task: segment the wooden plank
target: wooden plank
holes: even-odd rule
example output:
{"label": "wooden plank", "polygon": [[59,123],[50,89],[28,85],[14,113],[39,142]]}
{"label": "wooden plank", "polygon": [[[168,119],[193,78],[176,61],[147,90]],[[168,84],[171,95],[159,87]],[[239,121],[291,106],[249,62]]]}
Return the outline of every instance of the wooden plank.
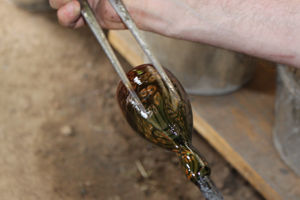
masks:
{"label": "wooden plank", "polygon": [[130,35],[128,31],[110,31],[108,34],[108,38],[113,47],[123,56],[126,58],[130,65],[134,66],[138,66],[139,65],[144,64],[144,59],[142,50],[137,44],[137,43],[134,38]]}
{"label": "wooden plank", "polygon": [[267,66],[259,66],[254,80],[244,88],[238,92],[228,95],[220,97],[192,97],[194,111],[198,117],[196,120],[195,127],[201,134],[205,138],[253,185],[268,199],[300,199],[300,178],[296,175],[283,163],[274,147],[272,137],[272,131],[274,115],[275,74],[275,68]]}
{"label": "wooden plank", "polygon": [[[272,130],[274,115],[275,77],[276,75],[275,68],[261,62],[253,81],[241,90],[230,95],[214,97],[208,97],[192,96],[192,104],[194,112],[194,125],[197,131],[247,179],[266,199],[275,200],[279,199],[290,200],[300,200],[300,178],[289,169],[281,160],[272,142]],[[140,64],[144,57],[137,58],[138,55],[142,55],[133,40],[128,40],[129,34],[124,31],[113,31],[109,33],[109,38],[115,48],[133,65]],[[117,43],[113,41],[123,41]],[[130,53],[128,51],[135,51]]]}

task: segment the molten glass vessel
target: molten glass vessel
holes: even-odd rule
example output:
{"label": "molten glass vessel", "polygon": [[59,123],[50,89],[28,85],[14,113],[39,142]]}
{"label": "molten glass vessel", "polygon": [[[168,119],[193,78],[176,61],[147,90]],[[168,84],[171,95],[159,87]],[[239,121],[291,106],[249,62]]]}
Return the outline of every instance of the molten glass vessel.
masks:
{"label": "molten glass vessel", "polygon": [[201,157],[191,145],[191,141],[193,129],[192,111],[190,102],[183,88],[175,77],[171,73],[166,70],[168,76],[174,85],[179,97],[173,96],[158,73],[150,63],[136,67],[127,73],[127,75],[135,91],[139,97],[147,112],[146,115],[139,110],[125,86],[120,82],[117,92],[117,96],[119,104],[130,126],[143,137],[153,143],[161,147],[172,151],[176,153],[183,167],[187,177],[200,188],[204,195],[208,199],[222,199],[221,195],[216,189],[209,179],[210,171],[206,161]]}

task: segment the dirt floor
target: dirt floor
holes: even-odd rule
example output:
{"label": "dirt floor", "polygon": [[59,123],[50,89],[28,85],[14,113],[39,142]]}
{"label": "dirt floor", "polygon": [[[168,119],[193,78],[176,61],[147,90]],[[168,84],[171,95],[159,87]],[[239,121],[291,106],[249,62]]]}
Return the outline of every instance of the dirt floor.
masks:
{"label": "dirt floor", "polygon": [[[174,154],[152,145],[145,141],[132,131],[121,114],[115,98],[115,94],[118,78],[101,50],[88,30],[84,29],[74,31],[63,28],[57,24],[55,13],[44,14],[27,12],[16,7],[7,0],[1,0],[0,5],[0,116],[0,200],[77,200],[81,199],[90,200],[100,199],[107,200],[119,200],[124,199],[139,200],[143,199],[152,200],[186,200],[203,199],[197,188],[187,181],[177,159]],[[228,200],[261,200],[262,198],[234,169],[199,136],[195,135],[195,145],[208,160],[212,168],[212,178]],[[123,59],[122,63],[128,66]]]}

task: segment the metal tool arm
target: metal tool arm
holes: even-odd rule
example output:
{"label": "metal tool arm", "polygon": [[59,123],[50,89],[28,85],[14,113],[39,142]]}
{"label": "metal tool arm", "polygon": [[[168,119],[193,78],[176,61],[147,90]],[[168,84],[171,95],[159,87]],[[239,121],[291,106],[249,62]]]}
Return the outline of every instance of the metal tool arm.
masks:
{"label": "metal tool arm", "polygon": [[145,118],[147,118],[149,114],[141,102],[137,95],[133,89],[131,84],[125,72],[115,54],[102,29],[97,21],[97,20],[93,11],[86,0],[79,0],[81,7],[81,13],[83,17],[93,33],[96,38],[98,42],[102,47],[113,66],[116,71],[127,89],[131,94],[133,100],[138,109],[139,109],[144,117]]}

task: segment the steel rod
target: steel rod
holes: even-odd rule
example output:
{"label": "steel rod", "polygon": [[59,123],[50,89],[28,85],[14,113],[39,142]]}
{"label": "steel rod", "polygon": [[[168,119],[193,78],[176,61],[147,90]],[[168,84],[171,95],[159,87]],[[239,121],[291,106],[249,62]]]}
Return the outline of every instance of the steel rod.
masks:
{"label": "steel rod", "polygon": [[81,5],[81,14],[85,20],[94,35],[108,57],[111,63],[121,79],[127,89],[130,93],[133,101],[132,103],[140,110],[142,115],[144,118],[148,118],[149,114],[146,110],[133,88],[125,72],[115,54],[102,29],[97,21],[97,20],[93,11],[86,0],[79,0],[79,1]]}

